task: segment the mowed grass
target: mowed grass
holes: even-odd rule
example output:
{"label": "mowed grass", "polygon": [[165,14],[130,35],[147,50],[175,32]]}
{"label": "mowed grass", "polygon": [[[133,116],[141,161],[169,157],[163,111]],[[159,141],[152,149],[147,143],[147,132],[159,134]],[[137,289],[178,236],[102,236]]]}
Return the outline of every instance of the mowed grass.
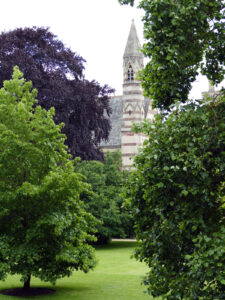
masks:
{"label": "mowed grass", "polygon": [[[32,278],[31,283],[31,287],[48,287],[53,288],[57,291],[53,294],[44,296],[22,298],[0,295],[0,300],[15,299],[23,299],[64,300],[149,300],[154,299],[150,296],[145,294],[144,292],[146,288],[141,284],[141,278],[147,271],[147,267],[142,263],[138,262],[130,257],[136,245],[136,242],[113,242],[106,246],[96,247],[96,253],[98,260],[98,264],[94,271],[85,274],[82,272],[75,272],[71,277],[58,280],[56,286],[46,283],[44,283],[35,278]],[[9,289],[22,286],[18,276],[11,276],[4,282],[0,282],[0,290],[5,289]]]}

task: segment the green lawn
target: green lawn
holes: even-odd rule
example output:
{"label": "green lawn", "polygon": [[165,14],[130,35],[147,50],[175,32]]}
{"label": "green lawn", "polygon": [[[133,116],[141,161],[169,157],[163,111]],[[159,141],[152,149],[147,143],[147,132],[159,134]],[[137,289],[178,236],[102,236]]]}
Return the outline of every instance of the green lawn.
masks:
{"label": "green lawn", "polygon": [[[59,280],[54,288],[57,290],[55,294],[30,298],[31,297],[22,298],[0,295],[0,300],[13,299],[22,299],[65,300],[134,300],[152,300],[151,296],[144,294],[145,287],[141,283],[141,277],[146,273],[147,269],[145,265],[138,262],[134,259],[129,259],[135,246],[135,242],[112,242],[110,245],[106,246],[97,247],[96,252],[99,261],[95,270],[86,274],[79,272],[74,272],[73,276]],[[12,288],[22,286],[17,276],[12,277],[8,277],[6,282],[0,282],[0,289]],[[49,284],[46,284],[34,278],[31,280],[31,286],[48,287],[53,287]]]}

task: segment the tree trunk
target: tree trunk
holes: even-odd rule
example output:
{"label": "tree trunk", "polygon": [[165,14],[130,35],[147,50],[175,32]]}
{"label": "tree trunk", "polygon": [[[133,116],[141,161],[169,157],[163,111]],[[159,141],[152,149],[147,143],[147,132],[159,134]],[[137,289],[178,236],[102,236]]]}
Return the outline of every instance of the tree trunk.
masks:
{"label": "tree trunk", "polygon": [[29,290],[30,289],[30,285],[31,275],[29,275],[28,278],[24,283],[23,289],[25,290]]}

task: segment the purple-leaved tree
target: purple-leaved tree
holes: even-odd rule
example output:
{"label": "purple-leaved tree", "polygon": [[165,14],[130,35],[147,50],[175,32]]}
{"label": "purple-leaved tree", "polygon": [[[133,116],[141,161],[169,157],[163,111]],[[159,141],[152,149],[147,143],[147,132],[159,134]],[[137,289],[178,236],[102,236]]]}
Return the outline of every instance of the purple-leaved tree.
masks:
{"label": "purple-leaved tree", "polygon": [[43,108],[48,109],[53,106],[55,109],[55,117],[54,119],[57,124],[64,122],[65,126],[63,130],[67,137],[66,143],[73,157],[78,156],[86,160],[100,160],[104,157],[99,147],[100,142],[107,139],[110,131],[110,125],[108,117],[110,114],[109,97],[113,90],[107,85],[101,86],[95,81],[88,81],[83,75],[85,59],[73,52],[60,41],[47,28],[34,28],[17,29],[0,34],[0,87],[4,80],[9,80],[16,64],[24,74],[25,79],[32,81],[33,85],[38,91],[37,101]]}

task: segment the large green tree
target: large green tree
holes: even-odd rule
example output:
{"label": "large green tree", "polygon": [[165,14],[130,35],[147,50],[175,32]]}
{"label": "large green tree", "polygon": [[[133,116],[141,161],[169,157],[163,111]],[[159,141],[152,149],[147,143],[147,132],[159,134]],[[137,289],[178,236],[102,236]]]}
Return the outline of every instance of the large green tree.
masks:
{"label": "large green tree", "polygon": [[225,291],[225,142],[225,98],[224,96],[214,102],[203,102],[185,105],[174,110],[165,120],[159,115],[154,123],[146,122],[135,128],[148,136],[143,148],[135,159],[135,170],[132,175],[127,190],[127,200],[133,212],[135,222],[137,239],[141,241],[140,245],[135,254],[136,258],[147,263],[149,271],[144,281],[150,294],[155,297],[162,296],[166,299],[172,300],[177,299],[186,299],[190,300],[199,299],[209,300],[224,299]]}
{"label": "large green tree", "polygon": [[25,289],[29,289],[31,276],[37,277],[44,281],[49,281],[53,283],[59,278],[71,275],[72,271],[80,269],[86,272],[95,266],[94,252],[92,247],[88,245],[88,241],[92,241],[95,222],[94,217],[87,213],[81,208],[80,194],[89,187],[81,179],[81,175],[74,172],[74,163],[67,151],[67,147],[64,143],[66,138],[61,132],[63,124],[56,125],[53,120],[54,109],[46,110],[36,105],[36,90],[31,90],[32,82],[26,82],[18,68],[15,68],[12,80],[4,81],[4,86],[0,91],[0,204],[1,208],[0,215],[0,280],[5,279],[7,274],[20,274]]}
{"label": "large green tree", "polygon": [[[191,88],[191,84],[196,78],[200,70],[202,74],[207,75],[208,79],[215,84],[219,83],[223,80],[225,72],[224,64],[225,60],[225,0],[139,0],[139,7],[143,9],[145,14],[143,18],[144,28],[144,35],[146,42],[143,47],[144,55],[150,59],[140,76],[146,95],[152,97],[154,106],[161,109],[167,109],[176,99],[183,102],[187,101],[189,92]],[[135,0],[119,0],[120,3],[134,5]]]}
{"label": "large green tree", "polygon": [[109,242],[112,237],[117,237],[124,238],[133,236],[133,219],[129,211],[124,208],[123,205],[124,199],[122,195],[124,189],[124,185],[129,176],[128,171],[122,169],[121,153],[118,151],[110,153],[108,152],[105,156],[104,162],[94,161],[83,161],[77,164],[75,170],[82,174],[86,177],[87,183],[92,186],[92,193],[82,193],[81,197],[85,204],[85,209],[94,215],[100,222],[97,227],[97,243],[102,244]]}
{"label": "large green tree", "polygon": [[[188,96],[191,86],[200,69],[215,85],[223,81],[225,69],[224,65],[225,25],[224,18],[225,6],[224,0],[213,1],[209,0],[139,0],[139,6],[146,12],[143,19],[146,42],[143,48],[144,53],[150,60],[140,75],[146,95],[153,97],[154,105],[164,113],[158,115],[154,123],[146,122],[136,127],[136,131],[141,132],[148,136],[142,149],[135,159],[135,170],[132,175],[127,191],[128,202],[133,211],[137,237],[141,242],[135,254],[138,259],[147,263],[149,270],[144,282],[148,287],[148,291],[155,297],[161,296],[165,299],[200,299],[205,300],[224,299],[225,291],[225,210],[225,151],[225,116],[225,98],[223,90],[212,99],[189,101]],[[134,4],[134,0],[119,0],[124,4]],[[176,106],[170,106],[176,102]]]}

